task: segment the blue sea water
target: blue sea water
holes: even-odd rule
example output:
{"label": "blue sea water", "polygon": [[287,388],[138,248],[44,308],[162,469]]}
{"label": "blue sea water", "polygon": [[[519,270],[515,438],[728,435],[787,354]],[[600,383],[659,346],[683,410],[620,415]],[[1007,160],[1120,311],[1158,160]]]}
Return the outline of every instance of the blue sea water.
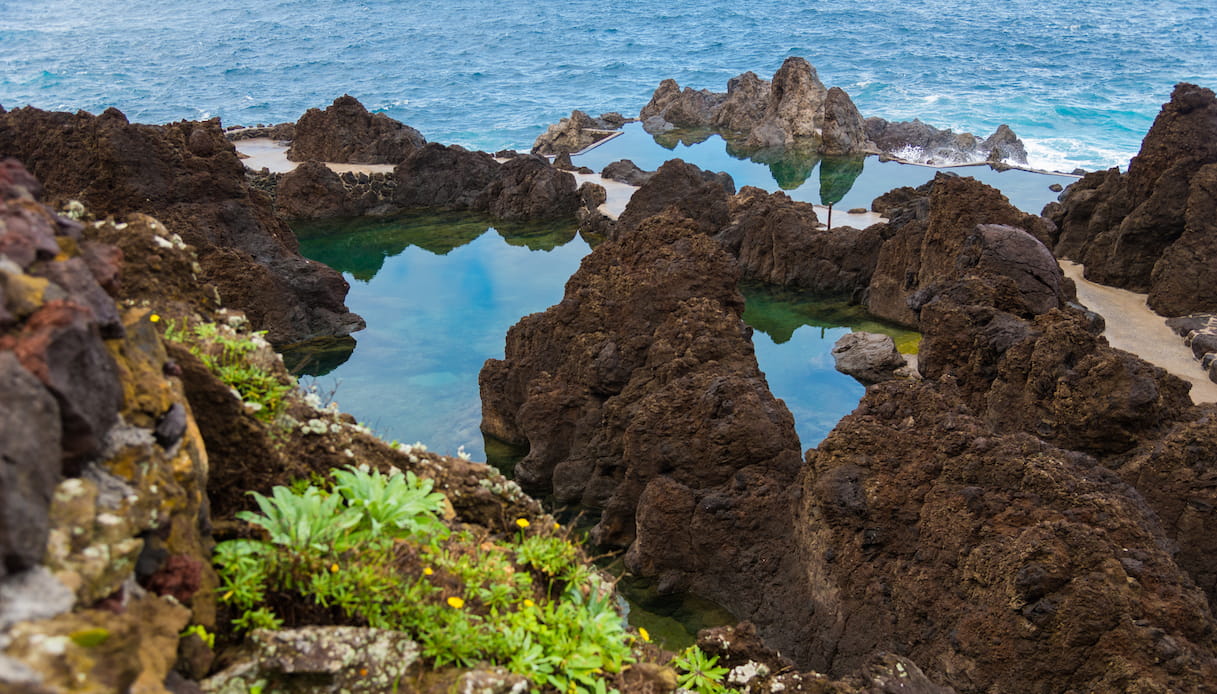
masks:
{"label": "blue sea water", "polygon": [[295,121],[306,108],[324,106],[343,92],[418,128],[431,140],[483,149],[528,148],[538,133],[574,108],[637,114],[661,79],[673,77],[682,85],[723,91],[727,79],[748,69],[767,79],[788,55],[800,55],[813,62],[824,82],[850,92],[863,114],[902,120],[917,117],[933,125],[986,134],[1006,122],[1027,142],[1033,164],[1050,170],[1126,165],[1174,84],[1182,80],[1217,87],[1217,8],[1208,0],[1086,0],[975,2],[964,0],[878,2],[855,0],[755,0],[745,3],[554,0],[450,0],[440,3],[411,0],[128,0],[42,0],[31,2],[0,1],[0,105],[97,112],[114,105],[136,121],[153,123],[218,116],[228,125]]}

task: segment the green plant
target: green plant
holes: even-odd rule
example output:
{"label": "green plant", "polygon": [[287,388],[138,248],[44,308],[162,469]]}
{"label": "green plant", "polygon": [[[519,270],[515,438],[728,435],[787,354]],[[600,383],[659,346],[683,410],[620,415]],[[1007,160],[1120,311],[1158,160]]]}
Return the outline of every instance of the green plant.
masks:
{"label": "green plant", "polygon": [[230,540],[217,546],[216,559],[222,578],[222,599],[242,612],[233,623],[239,628],[274,628],[279,618],[264,603],[271,592],[292,591],[371,626],[409,632],[421,643],[423,654],[437,664],[467,665],[487,661],[528,676],[536,687],[552,687],[562,692],[607,694],[606,674],[618,672],[633,659],[630,637],[614,602],[610,586],[587,567],[577,547],[564,539],[526,530],[530,522],[519,518],[515,538],[495,539],[467,528],[452,533],[439,517],[447,502],[430,481],[396,471],[388,474],[364,468],[350,467],[334,471],[328,489],[311,484],[275,488],[270,496],[254,495],[260,511],[239,513],[240,518],[264,529],[266,540]]}
{"label": "green plant", "polygon": [[672,666],[683,673],[678,675],[678,682],[679,686],[701,694],[721,694],[731,690],[722,684],[723,677],[729,672],[727,668],[717,666],[718,656],[710,656],[704,653],[698,646],[694,645],[686,649],[672,661]]}
{"label": "green plant", "polygon": [[235,390],[257,418],[270,423],[282,412],[285,397],[297,384],[252,363],[249,359],[255,351],[266,345],[263,332],[244,335],[227,328],[222,330],[216,323],[198,322],[192,325],[184,321],[167,321],[164,335],[166,339],[182,343],[217,377]]}

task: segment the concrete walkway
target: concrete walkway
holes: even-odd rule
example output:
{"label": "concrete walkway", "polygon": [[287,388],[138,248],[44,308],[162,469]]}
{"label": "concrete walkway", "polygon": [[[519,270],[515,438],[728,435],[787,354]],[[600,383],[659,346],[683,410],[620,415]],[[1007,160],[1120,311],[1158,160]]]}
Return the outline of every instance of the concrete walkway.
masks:
{"label": "concrete walkway", "polygon": [[1181,338],[1166,326],[1165,319],[1148,309],[1146,295],[1094,283],[1083,277],[1083,266],[1069,261],[1059,260],[1064,273],[1075,281],[1079,301],[1088,308],[1102,315],[1107,323],[1104,335],[1112,346],[1132,353],[1193,384],[1191,395],[1194,404],[1217,402],[1217,384],[1210,380]]}
{"label": "concrete walkway", "polygon": [[[256,171],[266,168],[272,173],[284,173],[294,170],[299,163],[287,159],[287,147],[269,138],[252,138],[233,142],[238,153],[247,157],[241,160],[248,169]],[[326,166],[337,173],[353,172],[358,173],[388,173],[394,170],[394,164],[351,164],[326,162]]]}

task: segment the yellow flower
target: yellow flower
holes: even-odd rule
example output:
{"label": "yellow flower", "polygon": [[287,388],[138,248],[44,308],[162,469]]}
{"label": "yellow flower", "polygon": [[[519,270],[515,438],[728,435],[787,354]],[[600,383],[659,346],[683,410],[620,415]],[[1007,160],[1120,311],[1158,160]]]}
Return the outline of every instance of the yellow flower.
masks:
{"label": "yellow flower", "polygon": [[157,314],[154,313],[149,316],[149,321],[155,323],[159,321],[161,317]]}
{"label": "yellow flower", "polygon": [[515,522],[517,526],[522,529],[530,527],[530,522],[525,518],[518,518]]}
{"label": "yellow flower", "polygon": [[535,604],[533,600],[529,599],[525,599],[522,603],[524,607],[533,607]]}
{"label": "yellow flower", "polygon": [[331,563],[330,569],[331,573],[337,573],[339,570],[339,566],[337,563],[333,563],[332,565]]}
{"label": "yellow flower", "polygon": [[554,529],[556,530],[560,530],[562,527],[560,523],[559,522],[555,522],[554,525]]}
{"label": "yellow flower", "polygon": [[651,640],[649,633],[645,628],[639,626],[638,631],[640,636],[645,642],[650,642]]}
{"label": "yellow flower", "polygon": [[235,591],[229,590],[220,599],[225,601],[229,599],[233,596],[234,592]]}
{"label": "yellow flower", "polygon": [[434,574],[433,569],[429,567],[425,567],[422,571],[423,574],[429,576]]}
{"label": "yellow flower", "polygon": [[459,609],[463,608],[464,604],[464,600],[459,597],[454,596],[447,598],[447,604],[451,607],[455,609]]}

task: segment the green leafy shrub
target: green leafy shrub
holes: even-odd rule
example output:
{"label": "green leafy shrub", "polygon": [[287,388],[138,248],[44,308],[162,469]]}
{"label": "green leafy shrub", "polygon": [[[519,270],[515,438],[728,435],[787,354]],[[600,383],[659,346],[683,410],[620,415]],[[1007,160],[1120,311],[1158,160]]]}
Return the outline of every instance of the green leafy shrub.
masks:
{"label": "green leafy shrub", "polygon": [[721,694],[732,691],[722,683],[723,678],[730,671],[726,668],[717,666],[718,656],[710,656],[703,652],[698,646],[694,645],[686,649],[676,658],[672,662],[672,666],[679,671],[678,678],[679,687],[701,694]]}
{"label": "green leafy shrub", "polygon": [[218,378],[236,391],[256,417],[266,422],[273,422],[283,410],[285,397],[295,386],[295,382],[286,382],[281,377],[250,362],[252,353],[266,345],[263,332],[244,335],[227,328],[222,330],[216,323],[199,322],[192,326],[184,321],[180,324],[169,321],[164,334],[166,338],[183,344]]}
{"label": "green leafy shrub", "polygon": [[313,484],[275,488],[269,497],[255,494],[259,512],[242,512],[238,517],[264,529],[267,540],[229,540],[218,545],[215,556],[222,578],[222,599],[241,613],[233,624],[243,629],[278,626],[280,619],[268,605],[271,594],[288,593],[340,611],[354,623],[408,632],[421,643],[423,653],[438,666],[450,664],[465,666],[488,660],[527,677],[538,687],[551,687],[565,694],[572,692],[606,692],[606,677],[633,661],[631,642],[609,586],[585,565],[577,548],[564,538],[529,530],[528,520],[518,519],[519,534],[503,541],[465,529],[452,533],[439,517],[447,501],[432,489],[432,481],[395,471],[389,474],[351,466],[334,472],[328,489]]}

